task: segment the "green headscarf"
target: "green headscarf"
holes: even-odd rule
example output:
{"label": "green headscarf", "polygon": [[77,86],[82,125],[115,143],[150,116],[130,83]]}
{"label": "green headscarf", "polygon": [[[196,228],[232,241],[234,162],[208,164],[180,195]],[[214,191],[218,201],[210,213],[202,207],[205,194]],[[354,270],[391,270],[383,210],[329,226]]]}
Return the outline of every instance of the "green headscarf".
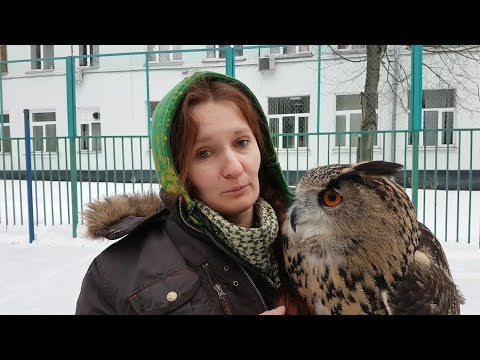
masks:
{"label": "green headscarf", "polygon": [[192,210],[196,207],[195,203],[181,181],[175,168],[170,146],[170,135],[172,123],[176,112],[189,89],[199,81],[203,79],[209,79],[222,81],[233,85],[243,91],[252,102],[259,112],[261,119],[261,129],[264,137],[267,153],[267,159],[262,159],[262,165],[259,172],[259,176],[260,180],[267,179],[271,186],[278,189],[283,196],[288,206],[293,199],[293,194],[287,184],[278,161],[266,117],[255,96],[246,85],[234,78],[218,73],[204,71],[206,72],[197,72],[187,77],[170,90],[160,102],[156,108],[152,116],[151,137],[153,154],[156,171],[163,190],[171,193],[180,194],[184,199],[188,211]]}

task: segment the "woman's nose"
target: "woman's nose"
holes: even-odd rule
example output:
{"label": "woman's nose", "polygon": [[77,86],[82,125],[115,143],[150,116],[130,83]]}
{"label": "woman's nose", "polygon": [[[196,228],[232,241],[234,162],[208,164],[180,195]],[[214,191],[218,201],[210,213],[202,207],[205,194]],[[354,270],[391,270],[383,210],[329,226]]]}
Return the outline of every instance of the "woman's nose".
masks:
{"label": "woman's nose", "polygon": [[243,169],[243,167],[235,153],[227,153],[225,158],[225,162],[223,170],[223,175],[226,177],[237,177],[242,173]]}

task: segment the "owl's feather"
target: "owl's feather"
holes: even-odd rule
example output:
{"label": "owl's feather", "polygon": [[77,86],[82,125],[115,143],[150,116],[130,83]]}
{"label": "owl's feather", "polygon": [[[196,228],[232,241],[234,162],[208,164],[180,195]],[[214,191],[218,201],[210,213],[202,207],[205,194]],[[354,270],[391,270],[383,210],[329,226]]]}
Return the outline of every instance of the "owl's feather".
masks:
{"label": "owl's feather", "polygon": [[[286,269],[299,295],[313,314],[458,314],[464,299],[454,282],[450,273],[447,260],[439,242],[426,226],[417,221],[413,205],[405,192],[391,177],[400,169],[401,165],[380,161],[374,161],[353,165],[335,165],[320,167],[311,170],[302,178],[297,186],[295,200],[288,212],[288,217],[282,228],[287,240],[284,246]],[[341,198],[340,202],[333,201],[330,206],[329,199],[338,200],[337,195]],[[326,194],[332,194],[333,198],[325,198]]]}

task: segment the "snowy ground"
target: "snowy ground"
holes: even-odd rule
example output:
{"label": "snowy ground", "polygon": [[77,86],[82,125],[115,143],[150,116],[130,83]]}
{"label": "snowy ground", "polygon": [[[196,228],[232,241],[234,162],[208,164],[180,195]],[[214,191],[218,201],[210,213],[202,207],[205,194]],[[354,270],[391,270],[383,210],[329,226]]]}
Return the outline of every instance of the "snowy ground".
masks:
{"label": "snowy ground", "polygon": [[[80,237],[75,239],[71,238],[71,230],[69,226],[44,227],[40,226],[36,229],[37,239],[30,245],[26,235],[26,229],[19,228],[0,233],[0,295],[0,314],[73,314],[75,310],[75,305],[83,276],[89,264],[97,254],[113,242],[105,241],[88,241]],[[467,299],[466,303],[462,308],[462,314],[480,314],[480,252],[477,244],[448,242],[442,243],[449,261],[453,277]],[[84,230],[80,226],[79,235]]]}
{"label": "snowy ground", "polygon": [[[68,224],[67,184],[55,182],[39,182],[33,190],[34,199],[39,199],[34,209],[35,235],[35,240],[32,244],[28,243],[26,195],[26,186],[24,181],[7,181],[1,180],[0,188],[0,314],[73,314],[82,279],[88,266],[95,256],[113,242],[106,241],[88,241],[83,238],[84,227],[80,224],[77,230],[78,238],[72,238],[72,227]],[[480,230],[480,192],[456,191],[439,191],[427,190],[424,207],[423,191],[419,191],[418,208],[418,218],[434,231],[444,247],[454,279],[467,299],[461,314],[480,314],[480,252],[479,248]],[[150,184],[116,184],[83,183],[79,196],[79,210],[85,209],[85,204],[109,194],[147,190]],[[22,192],[23,204],[19,205]]]}

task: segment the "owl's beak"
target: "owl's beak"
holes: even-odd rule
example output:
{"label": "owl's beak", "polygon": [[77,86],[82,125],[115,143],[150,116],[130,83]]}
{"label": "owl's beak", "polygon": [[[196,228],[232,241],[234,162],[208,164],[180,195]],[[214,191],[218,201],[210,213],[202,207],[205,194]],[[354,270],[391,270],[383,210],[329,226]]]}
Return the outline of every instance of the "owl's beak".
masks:
{"label": "owl's beak", "polygon": [[296,232],[297,216],[297,214],[296,207],[293,207],[290,214],[290,224],[293,231]]}

